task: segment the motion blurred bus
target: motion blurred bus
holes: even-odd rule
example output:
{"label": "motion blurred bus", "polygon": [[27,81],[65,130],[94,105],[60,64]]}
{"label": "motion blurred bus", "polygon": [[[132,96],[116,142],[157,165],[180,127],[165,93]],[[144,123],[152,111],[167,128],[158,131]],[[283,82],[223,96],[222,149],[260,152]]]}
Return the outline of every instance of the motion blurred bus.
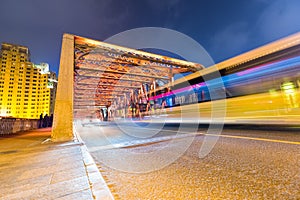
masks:
{"label": "motion blurred bus", "polygon": [[[177,120],[204,123],[265,124],[287,124],[300,125],[300,33],[295,34],[258,48],[192,74],[188,75],[156,89],[152,96],[149,96],[149,101],[155,102],[156,107],[160,107],[161,112],[167,121]],[[146,114],[153,115],[153,113],[149,112]]]}

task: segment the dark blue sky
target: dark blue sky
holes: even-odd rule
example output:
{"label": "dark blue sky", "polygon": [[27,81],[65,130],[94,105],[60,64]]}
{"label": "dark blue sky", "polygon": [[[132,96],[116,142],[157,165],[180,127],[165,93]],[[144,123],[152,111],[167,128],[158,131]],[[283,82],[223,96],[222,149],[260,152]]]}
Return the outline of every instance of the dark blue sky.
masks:
{"label": "dark blue sky", "polygon": [[201,44],[216,62],[224,60],[287,35],[300,31],[300,0],[294,0],[181,0],[0,0],[0,41],[28,46],[31,52],[31,59],[33,63],[48,62],[51,70],[58,72],[61,41],[63,33],[70,33],[99,40],[103,40],[115,34],[129,29],[141,27],[161,27],[173,29],[189,36]]}

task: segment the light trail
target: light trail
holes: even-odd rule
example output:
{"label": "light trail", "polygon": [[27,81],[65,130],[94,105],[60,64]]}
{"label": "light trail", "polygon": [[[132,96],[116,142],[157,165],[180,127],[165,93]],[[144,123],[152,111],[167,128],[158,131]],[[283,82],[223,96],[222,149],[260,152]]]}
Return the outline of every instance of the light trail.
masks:
{"label": "light trail", "polygon": [[167,130],[163,130],[151,128],[139,128],[135,127],[136,129],[134,130],[141,129],[138,131],[145,130],[156,130],[159,132],[170,132],[179,134],[180,135],[164,136],[156,137],[131,140],[132,141],[125,141],[103,146],[98,146],[89,148],[89,152],[95,152],[100,150],[104,150],[117,148],[136,147],[141,145],[145,145],[155,143],[168,141],[173,140],[182,139],[186,137],[193,137],[201,135],[201,136],[205,136],[220,137],[225,138],[240,139],[258,141],[277,143],[289,144],[294,145],[300,145],[300,142],[294,141],[281,140],[264,138],[250,137],[246,136],[228,135],[208,134],[201,132],[191,132],[183,131]]}
{"label": "light trail", "polygon": [[[271,139],[265,138],[249,137],[245,136],[227,135],[210,134],[206,134],[201,132],[194,133],[182,131],[166,130],[161,130],[164,131],[169,132],[182,133],[186,134],[201,135],[207,136],[222,137],[226,138],[243,139],[252,140],[261,141],[277,143],[283,143],[287,144],[300,145],[300,142],[293,141],[281,140]],[[157,130],[158,129],[142,128],[143,129],[153,130]]]}

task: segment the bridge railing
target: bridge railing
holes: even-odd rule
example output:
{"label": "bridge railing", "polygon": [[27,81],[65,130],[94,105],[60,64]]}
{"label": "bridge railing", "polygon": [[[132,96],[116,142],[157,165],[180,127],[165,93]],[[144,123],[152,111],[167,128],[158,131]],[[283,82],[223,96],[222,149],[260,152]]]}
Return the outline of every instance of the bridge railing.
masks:
{"label": "bridge railing", "polygon": [[37,119],[25,119],[0,117],[0,136],[7,135],[23,131],[31,130],[33,129],[37,129],[39,126],[39,120]]}

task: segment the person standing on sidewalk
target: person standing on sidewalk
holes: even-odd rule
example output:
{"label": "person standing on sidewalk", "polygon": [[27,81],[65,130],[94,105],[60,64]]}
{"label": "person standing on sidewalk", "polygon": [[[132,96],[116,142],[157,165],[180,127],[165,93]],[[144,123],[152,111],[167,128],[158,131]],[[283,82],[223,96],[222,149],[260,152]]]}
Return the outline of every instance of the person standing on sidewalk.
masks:
{"label": "person standing on sidewalk", "polygon": [[41,113],[39,119],[38,128],[42,128],[43,126],[43,113]]}

